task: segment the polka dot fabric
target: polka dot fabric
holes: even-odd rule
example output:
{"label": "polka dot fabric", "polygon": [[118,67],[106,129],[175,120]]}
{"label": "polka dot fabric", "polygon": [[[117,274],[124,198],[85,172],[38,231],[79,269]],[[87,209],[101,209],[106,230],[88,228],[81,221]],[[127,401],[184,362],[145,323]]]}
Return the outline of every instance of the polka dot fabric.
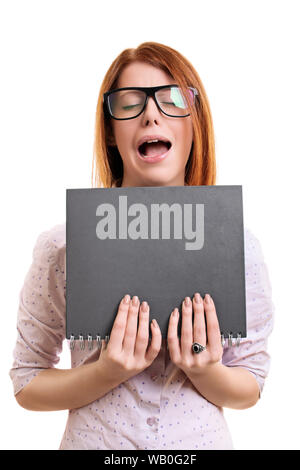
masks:
{"label": "polka dot fabric", "polygon": [[245,269],[246,291],[247,329],[247,338],[243,339],[239,348],[224,348],[222,362],[227,366],[235,366],[244,367],[254,374],[260,389],[260,393],[262,393],[264,382],[270,367],[270,357],[267,351],[267,340],[273,328],[275,307],[272,301],[272,290],[267,267],[264,260],[261,246],[257,238],[247,229],[245,231]]}
{"label": "polka dot fabric", "polygon": [[[70,410],[64,433],[61,440],[60,449],[137,450],[141,449],[178,450],[233,449],[232,439],[222,410],[202,397],[184,373],[170,361],[165,338],[159,354],[150,366],[139,374],[118,386],[99,399],[82,408]],[[41,371],[57,365],[65,336],[65,298],[66,286],[65,257],[66,251],[65,224],[60,224],[39,235],[33,251],[33,260],[20,293],[17,326],[17,340],[13,354],[14,358],[10,373],[15,395]],[[228,348],[225,344],[222,362],[228,366],[241,366],[253,373],[258,382],[261,391],[270,366],[270,360],[267,350],[267,338],[272,329],[274,308],[271,298],[271,288],[259,241],[245,228],[245,259],[248,338],[243,339],[239,348]],[[70,352],[72,368],[97,359],[100,351],[76,348]]]}

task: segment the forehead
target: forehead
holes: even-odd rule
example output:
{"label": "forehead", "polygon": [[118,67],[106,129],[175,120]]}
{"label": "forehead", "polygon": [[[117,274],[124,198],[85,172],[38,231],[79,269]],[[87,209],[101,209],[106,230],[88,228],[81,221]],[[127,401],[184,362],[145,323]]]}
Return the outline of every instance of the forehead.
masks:
{"label": "forehead", "polygon": [[167,73],[159,68],[147,63],[135,61],[128,65],[124,67],[121,73],[117,83],[117,87],[120,88],[133,86],[140,87],[151,87],[171,84],[175,82],[173,78]]}

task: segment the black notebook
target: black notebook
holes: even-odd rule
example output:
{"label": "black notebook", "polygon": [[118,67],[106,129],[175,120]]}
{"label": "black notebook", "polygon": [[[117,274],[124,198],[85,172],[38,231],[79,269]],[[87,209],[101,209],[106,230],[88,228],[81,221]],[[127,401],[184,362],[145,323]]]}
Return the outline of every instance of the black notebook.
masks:
{"label": "black notebook", "polygon": [[[186,296],[192,297],[198,291],[202,297],[209,292],[215,303],[221,333],[225,338],[246,337],[246,310],[242,186],[215,186],[185,186],[73,189],[66,189],[66,337],[72,340],[91,341],[109,338],[120,303],[125,294],[138,295],[141,304],[146,299],[150,308],[149,325],[153,317],[158,321],[163,338],[167,337],[169,318],[173,308],[178,307],[181,314],[182,302]],[[180,336],[181,320],[177,331]]]}

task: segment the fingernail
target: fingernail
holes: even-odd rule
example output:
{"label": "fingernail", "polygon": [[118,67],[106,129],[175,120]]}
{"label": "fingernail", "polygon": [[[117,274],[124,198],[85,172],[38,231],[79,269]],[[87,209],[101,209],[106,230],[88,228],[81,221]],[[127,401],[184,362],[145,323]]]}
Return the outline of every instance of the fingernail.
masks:
{"label": "fingernail", "polygon": [[179,316],[179,312],[178,308],[176,308],[173,310],[173,314],[172,314],[174,318],[177,318]]}
{"label": "fingernail", "polygon": [[197,303],[201,303],[202,299],[199,293],[196,293],[194,297],[195,297],[196,304]]}
{"label": "fingernail", "polygon": [[207,302],[208,304],[211,302],[211,298],[209,294],[206,294],[205,297],[206,304]]}
{"label": "fingernail", "polygon": [[123,298],[124,303],[128,304],[130,300],[130,296],[128,294],[124,296],[126,297]]}
{"label": "fingernail", "polygon": [[185,300],[185,305],[188,306],[190,305],[191,301],[189,297],[186,297]]}
{"label": "fingernail", "polygon": [[154,320],[153,318],[152,323],[154,326],[154,327],[158,328],[158,324],[155,318]]}
{"label": "fingernail", "polygon": [[147,310],[148,305],[146,301],[143,301],[142,304],[141,309],[142,307],[142,311],[146,312]]}
{"label": "fingernail", "polygon": [[136,296],[134,296],[132,301],[134,306],[137,306],[138,304],[138,297]]}

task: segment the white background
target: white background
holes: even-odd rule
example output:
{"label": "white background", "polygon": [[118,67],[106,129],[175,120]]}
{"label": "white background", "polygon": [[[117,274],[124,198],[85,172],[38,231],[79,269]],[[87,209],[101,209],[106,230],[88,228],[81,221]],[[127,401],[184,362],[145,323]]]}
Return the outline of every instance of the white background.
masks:
{"label": "white background", "polygon": [[[0,3],[1,84],[0,88],[1,216],[1,351],[1,434],[0,445],[2,449],[58,449],[68,411],[39,413],[24,410],[15,401],[8,373],[12,363],[12,353],[16,338],[16,320],[19,293],[31,261],[33,246],[39,233],[65,221],[65,188],[91,187],[92,153],[96,104],[101,83],[110,64],[123,49],[136,46],[145,41],[160,42],[175,48],[189,59],[199,73],[210,101],[215,130],[218,172],[217,184],[243,184],[245,223],[260,241],[269,270],[275,307],[275,328],[268,344],[272,362],[261,400],[255,407],[243,411],[225,410],[236,449],[299,449],[299,365],[300,311],[297,297],[299,290],[299,129],[300,99],[299,47],[300,43],[298,1],[254,0],[198,1],[117,1],[7,0]],[[68,351],[65,346],[59,367],[70,368]]]}

